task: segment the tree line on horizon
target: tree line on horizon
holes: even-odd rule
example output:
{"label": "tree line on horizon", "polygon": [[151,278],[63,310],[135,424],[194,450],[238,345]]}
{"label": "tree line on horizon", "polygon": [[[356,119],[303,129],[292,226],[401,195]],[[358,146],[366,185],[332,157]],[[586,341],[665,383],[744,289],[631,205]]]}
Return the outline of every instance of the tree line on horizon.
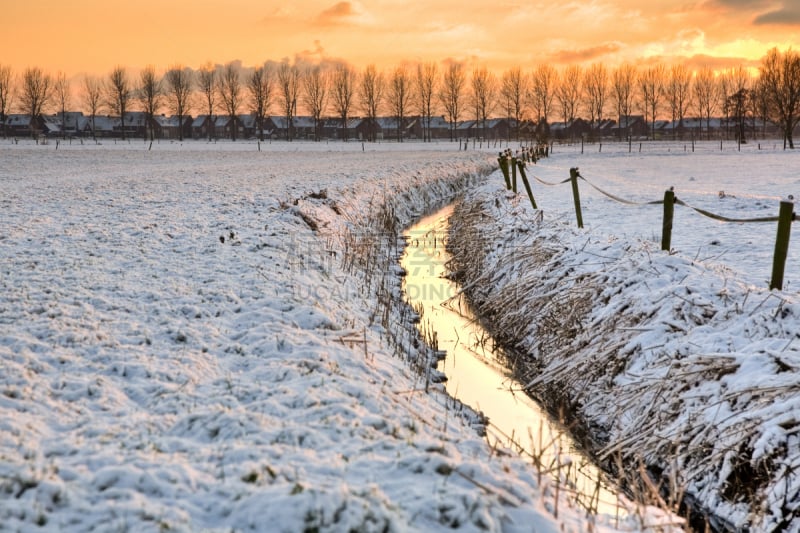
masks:
{"label": "tree line on horizon", "polygon": [[[539,125],[539,131],[544,137],[553,117],[566,124],[583,115],[593,129],[613,109],[620,126],[637,111],[654,130],[657,117],[668,117],[678,124],[693,111],[709,128],[712,116],[719,113],[736,124],[737,138],[744,139],[747,118],[776,123],[789,147],[794,148],[792,133],[800,120],[800,53],[772,48],[762,60],[756,76],[742,66],[720,71],[705,67],[692,71],[682,63],[669,66],[658,64],[642,68],[626,63],[612,69],[598,62],[586,67],[572,65],[559,69],[544,63],[526,71],[516,66],[498,76],[485,67],[476,67],[469,72],[462,62],[406,64],[384,71],[371,64],[360,71],[344,63],[312,64],[267,61],[262,65],[245,69],[237,60],[223,65],[206,64],[197,69],[175,64],[160,75],[149,65],[133,77],[125,67],[117,66],[105,77],[85,76],[78,91],[81,106],[92,120],[104,111],[121,118],[134,109],[144,112],[150,121],[165,108],[182,120],[194,109],[202,114],[235,117],[245,110],[254,115],[258,132],[263,137],[264,118],[277,107],[289,126],[301,107],[313,118],[318,141],[324,117],[333,116],[340,120],[347,140],[347,122],[359,112],[372,125],[383,112],[396,119],[398,141],[402,141],[401,127],[405,119],[413,115],[421,117],[423,140],[429,141],[432,118],[441,114],[450,125],[453,139],[457,123],[466,117],[484,125],[489,118],[500,116],[514,119],[516,126],[527,120]],[[0,65],[0,122],[5,133],[6,116],[14,109],[33,118],[54,110],[63,120],[72,104],[73,90],[64,73],[52,75],[32,66],[16,75],[9,66]],[[375,128],[371,128],[367,141],[376,141]],[[292,127],[287,127],[286,140],[292,140]],[[236,140],[235,128],[231,129],[232,140]]]}

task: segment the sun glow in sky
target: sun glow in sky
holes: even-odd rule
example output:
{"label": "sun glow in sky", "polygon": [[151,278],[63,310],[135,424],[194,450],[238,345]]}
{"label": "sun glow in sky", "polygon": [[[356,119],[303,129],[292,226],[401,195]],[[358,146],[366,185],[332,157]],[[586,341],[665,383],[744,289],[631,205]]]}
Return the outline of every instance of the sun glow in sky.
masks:
{"label": "sun glow in sky", "polygon": [[564,2],[539,1],[433,0],[141,0],[129,3],[118,0],[82,0],[74,3],[61,0],[0,0],[4,28],[0,32],[0,64],[10,65],[16,73],[33,65],[51,73],[64,72],[69,78],[87,74],[104,75],[117,65],[136,70],[151,64],[161,71],[176,63],[196,68],[207,62],[222,64],[238,59],[247,67],[271,61],[345,61],[360,69],[371,63],[386,69],[405,62],[458,61],[500,72],[515,66],[528,69],[545,62],[557,66],[598,62],[611,66],[627,61],[637,64],[683,62],[692,67],[706,65],[716,68],[755,66],[770,47],[800,49],[800,0],[568,0]]}

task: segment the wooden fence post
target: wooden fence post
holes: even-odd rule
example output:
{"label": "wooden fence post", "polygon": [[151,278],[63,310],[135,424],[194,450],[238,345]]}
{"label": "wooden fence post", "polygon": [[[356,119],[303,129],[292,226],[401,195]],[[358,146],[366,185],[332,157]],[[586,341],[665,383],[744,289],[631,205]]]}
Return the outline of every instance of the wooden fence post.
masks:
{"label": "wooden fence post", "polygon": [[775,289],[782,290],[784,272],[787,256],[792,222],[794,218],[794,203],[791,198],[786,201],[781,201],[780,206],[777,232],[770,289]]}
{"label": "wooden fence post", "polygon": [[671,187],[669,190],[665,191],[663,205],[662,243],[661,244],[661,250],[669,252],[671,246],[671,235],[673,224],[674,207],[675,199],[674,189]]}
{"label": "wooden fence post", "polygon": [[511,179],[512,191],[517,194],[517,165],[518,161],[516,157],[511,157],[511,173],[512,177]]}
{"label": "wooden fence post", "polygon": [[511,188],[508,165],[508,161],[504,154],[500,153],[498,158],[498,162],[501,170],[503,174],[507,190]]}
{"label": "wooden fence post", "polygon": [[532,190],[525,171],[525,167],[524,163],[518,161],[518,163],[520,174],[528,195],[531,202],[532,207],[534,210],[538,209],[533,195]]}
{"label": "wooden fence post", "polygon": [[583,224],[578,185],[579,169],[575,167],[570,169],[570,175],[572,187],[574,203],[576,213],[577,221],[578,228],[583,228]]}

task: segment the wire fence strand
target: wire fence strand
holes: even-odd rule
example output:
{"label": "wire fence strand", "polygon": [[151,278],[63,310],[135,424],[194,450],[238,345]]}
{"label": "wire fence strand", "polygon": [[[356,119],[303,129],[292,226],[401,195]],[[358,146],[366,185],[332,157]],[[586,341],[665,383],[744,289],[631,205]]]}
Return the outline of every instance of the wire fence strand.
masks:
{"label": "wire fence strand", "polygon": [[[740,223],[753,223],[776,222],[780,219],[776,216],[747,218],[734,218],[721,215],[691,205],[675,197],[675,204],[691,209],[700,214],[707,217],[721,222]],[[619,203],[636,206],[655,205],[663,205],[665,200],[659,200],[639,202],[623,198],[608,192],[599,187],[579,174],[578,177],[600,193],[613,200]],[[559,182],[547,182],[534,175],[533,178],[539,183],[548,186],[556,186],[571,182],[571,177]]]}

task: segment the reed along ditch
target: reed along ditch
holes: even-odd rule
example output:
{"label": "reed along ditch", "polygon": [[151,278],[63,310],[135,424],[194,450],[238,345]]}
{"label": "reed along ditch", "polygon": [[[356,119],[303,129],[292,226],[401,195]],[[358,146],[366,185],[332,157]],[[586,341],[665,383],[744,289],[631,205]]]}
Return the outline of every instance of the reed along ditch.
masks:
{"label": "reed along ditch", "polygon": [[403,287],[405,299],[419,314],[419,328],[424,338],[441,355],[437,369],[446,376],[445,386],[449,395],[483,414],[487,418],[486,435],[489,445],[504,450],[512,450],[529,459],[543,474],[551,476],[559,489],[571,493],[575,502],[591,512],[611,517],[612,523],[638,511],[635,505],[580,448],[569,432],[523,391],[523,387],[511,377],[511,371],[504,364],[503,350],[482,326],[462,295],[458,284],[448,278],[449,255],[445,248],[450,216],[455,208],[453,204],[423,218],[404,232],[406,244],[401,260],[401,266],[405,272]]}

